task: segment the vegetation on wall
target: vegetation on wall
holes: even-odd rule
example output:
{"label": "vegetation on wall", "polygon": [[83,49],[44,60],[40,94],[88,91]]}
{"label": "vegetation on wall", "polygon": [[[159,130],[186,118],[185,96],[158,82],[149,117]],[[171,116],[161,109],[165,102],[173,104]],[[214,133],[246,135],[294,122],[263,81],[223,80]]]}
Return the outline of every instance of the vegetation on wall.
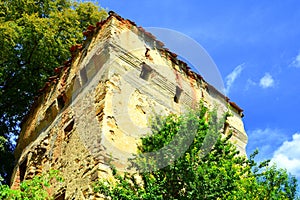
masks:
{"label": "vegetation on wall", "polygon": [[[296,178],[290,175],[284,169],[279,169],[274,165],[270,166],[268,160],[259,164],[254,161],[254,157],[258,152],[254,152],[248,159],[240,155],[236,148],[230,141],[231,133],[224,138],[219,134],[213,147],[205,155],[203,147],[205,137],[209,134],[216,135],[210,131],[217,129],[211,127],[218,127],[214,113],[209,114],[203,106],[201,110],[190,114],[185,117],[172,115],[165,118],[159,123],[159,127],[154,127],[154,134],[146,137],[142,139],[141,153],[156,151],[170,142],[178,132],[180,128],[189,127],[181,124],[198,123],[197,133],[192,144],[182,156],[171,164],[155,171],[149,172],[143,172],[138,176],[126,173],[124,174],[118,173],[116,169],[112,168],[116,181],[101,180],[95,184],[95,191],[105,195],[107,198],[119,200],[132,199],[218,199],[267,199],[296,199],[296,194],[297,182]],[[156,165],[155,160],[150,162],[147,161],[146,165],[152,164]],[[207,121],[206,115],[210,116],[209,121]],[[180,131],[189,132],[189,129]],[[138,166],[143,166],[143,163],[139,163]]]}
{"label": "vegetation on wall", "polygon": [[14,147],[9,139],[14,135],[17,135],[20,129],[20,122],[27,113],[39,89],[42,88],[49,77],[54,75],[54,68],[60,66],[63,62],[71,57],[69,49],[73,45],[77,43],[81,43],[84,38],[82,33],[88,26],[104,19],[107,17],[107,12],[91,2],[78,2],[70,0],[0,0],[0,47],[1,51],[0,64],[0,151],[0,174],[8,183],[13,163],[12,151]]}
{"label": "vegetation on wall", "polygon": [[59,174],[59,171],[55,170],[50,170],[50,171],[41,175],[34,176],[31,180],[27,180],[23,181],[20,185],[20,188],[15,190],[11,189],[8,185],[1,185],[0,183],[0,199],[7,200],[22,200],[26,199],[31,200],[41,200],[52,199],[51,195],[49,194],[51,190],[51,183],[52,185],[55,183],[63,182],[63,180]]}

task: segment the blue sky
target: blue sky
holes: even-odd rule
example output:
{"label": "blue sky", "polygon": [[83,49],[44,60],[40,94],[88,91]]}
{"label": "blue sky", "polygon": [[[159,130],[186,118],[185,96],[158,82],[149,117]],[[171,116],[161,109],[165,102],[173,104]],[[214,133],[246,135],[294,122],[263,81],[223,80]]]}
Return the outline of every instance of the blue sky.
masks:
{"label": "blue sky", "polygon": [[227,89],[228,96],[245,110],[244,125],[249,138],[247,149],[249,155],[255,148],[259,148],[260,152],[258,159],[272,159],[280,166],[286,168],[300,179],[300,104],[300,86],[299,82],[300,74],[300,0],[275,0],[229,1],[213,0],[209,1],[193,0],[188,1],[176,0],[153,0],[149,1],[133,0],[120,1],[110,0],[99,0],[99,4],[103,7],[116,12],[123,17],[136,22],[138,26],[149,27],[158,27],[176,30],[194,39],[205,48],[216,64],[220,72]]}

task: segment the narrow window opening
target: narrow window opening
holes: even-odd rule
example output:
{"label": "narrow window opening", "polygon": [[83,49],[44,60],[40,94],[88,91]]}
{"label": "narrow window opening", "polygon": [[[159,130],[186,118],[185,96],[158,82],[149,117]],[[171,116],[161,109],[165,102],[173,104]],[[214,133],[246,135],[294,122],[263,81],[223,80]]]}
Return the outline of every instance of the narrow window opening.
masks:
{"label": "narrow window opening", "polygon": [[179,100],[183,90],[179,87],[177,85],[176,88],[176,92],[174,98],[174,102],[179,103]]}
{"label": "narrow window opening", "polygon": [[21,164],[19,167],[20,177],[20,181],[21,183],[24,179],[26,174],[27,164],[27,157]]}
{"label": "narrow window opening", "polygon": [[74,124],[74,120],[70,121],[68,125],[64,128],[64,132],[67,133],[71,132],[73,130]]}
{"label": "narrow window opening", "polygon": [[54,199],[57,200],[64,200],[65,198],[65,193],[66,193],[64,189],[63,191],[62,191],[58,194],[56,195]]}
{"label": "narrow window opening", "polygon": [[140,75],[140,79],[141,78],[147,81],[150,79],[151,74],[153,70],[150,66],[143,62],[142,65],[142,70]]}
{"label": "narrow window opening", "polygon": [[80,78],[76,75],[72,80],[71,86],[68,90],[67,94],[71,94],[72,96],[72,98],[76,98],[79,92],[81,87]]}
{"label": "narrow window opening", "polygon": [[85,67],[80,71],[81,83],[83,86],[86,82],[87,84],[88,79],[87,74]]}
{"label": "narrow window opening", "polygon": [[223,132],[224,135],[227,135],[230,131],[230,127],[228,122],[226,121],[224,125]]}
{"label": "narrow window opening", "polygon": [[65,104],[65,96],[63,93],[62,95],[59,95],[58,99],[57,97],[57,101],[59,110],[62,110],[64,108]]}
{"label": "narrow window opening", "polygon": [[55,101],[47,108],[46,113],[46,118],[50,121],[52,121],[58,113],[58,109]]}

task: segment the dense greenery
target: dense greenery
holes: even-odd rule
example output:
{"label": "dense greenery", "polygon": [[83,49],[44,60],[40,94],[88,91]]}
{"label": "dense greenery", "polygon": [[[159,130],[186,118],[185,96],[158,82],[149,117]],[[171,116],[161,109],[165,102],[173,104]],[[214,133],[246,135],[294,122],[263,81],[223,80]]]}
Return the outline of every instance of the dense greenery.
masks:
{"label": "dense greenery", "polygon": [[1,163],[0,170],[0,175],[8,180],[13,161],[11,152],[14,148],[8,139],[10,135],[18,133],[20,122],[29,109],[37,92],[45,83],[48,77],[52,76],[54,72],[54,68],[60,65],[71,56],[69,50],[71,46],[77,43],[81,43],[84,38],[82,33],[88,25],[93,24],[107,17],[106,11],[91,3],[85,2],[81,3],[77,3],[71,0],[0,0],[0,47],[1,51],[0,62],[0,149],[2,149],[0,156]]}
{"label": "dense greenery", "polygon": [[16,190],[10,189],[8,185],[1,185],[0,183],[0,199],[7,200],[21,200],[25,199],[32,200],[41,200],[50,199],[52,198],[49,194],[47,190],[51,188],[51,183],[56,182],[62,182],[63,180],[59,174],[60,173],[56,170],[51,170],[47,173],[43,174],[42,175],[33,177],[33,179],[24,181],[20,184],[20,189]]}
{"label": "dense greenery", "polygon": [[[259,164],[253,161],[256,152],[248,159],[239,155],[239,153],[234,145],[230,141],[231,133],[226,137],[210,132],[213,131],[218,131],[219,126],[216,122],[215,114],[209,114],[203,106],[200,111],[192,112],[184,116],[170,115],[154,125],[154,134],[142,139],[141,153],[155,151],[159,149],[170,142],[179,131],[188,133],[190,129],[182,130],[189,127],[188,124],[198,124],[197,133],[192,144],[182,156],[171,164],[155,171],[149,172],[144,172],[140,174],[141,182],[136,175],[127,173],[123,174],[119,173],[113,168],[113,173],[117,181],[111,182],[104,180],[100,180],[95,186],[95,191],[113,199],[172,199],[262,199],[292,199],[296,198],[296,191],[297,183],[295,178],[291,176],[284,170],[276,168],[276,166],[269,166],[268,160]],[[217,136],[212,149],[209,144],[205,146],[207,135]],[[139,167],[143,167],[145,163],[142,155],[140,160]],[[146,160],[146,165],[155,164],[155,161]],[[209,148],[208,152],[202,147]],[[209,121],[207,121],[207,116],[210,116]],[[178,143],[179,147],[183,143]],[[165,156],[169,157],[168,152]],[[181,136],[185,137],[186,133]]]}
{"label": "dense greenery", "polygon": [[[234,145],[230,141],[230,134],[226,137],[221,137],[219,127],[225,121],[217,122],[216,114],[212,113],[208,114],[207,109],[203,108],[201,110],[180,116],[172,115],[162,118],[157,118],[152,128],[154,134],[142,139],[142,144],[140,148],[140,154],[136,156],[138,161],[133,166],[142,169],[145,165],[151,165],[155,167],[155,162],[160,160],[145,160],[143,153],[159,150],[162,146],[172,143],[171,142],[178,133],[183,140],[178,140],[177,146],[183,145],[186,141],[183,137],[186,137],[192,125],[197,125],[197,131],[192,143],[187,150],[180,158],[163,168],[150,172],[143,172],[139,174],[119,173],[113,166],[112,169],[115,180],[99,180],[94,186],[94,190],[104,195],[109,199],[121,200],[162,199],[261,199],[269,200],[272,199],[296,199],[296,191],[297,183],[295,178],[288,175],[285,170],[279,169],[274,166],[269,166],[267,161],[258,164],[253,160],[258,151],[251,155],[249,159],[240,156]],[[62,181],[57,171],[51,170],[50,172],[26,181],[22,182],[19,190],[12,190],[6,185],[0,185],[0,198],[9,200],[26,199],[52,199],[48,192],[54,182]],[[214,142],[205,145],[207,138]],[[170,154],[166,153],[164,157],[171,158]],[[208,152],[203,148],[209,148]],[[212,138],[217,136],[216,141]]]}

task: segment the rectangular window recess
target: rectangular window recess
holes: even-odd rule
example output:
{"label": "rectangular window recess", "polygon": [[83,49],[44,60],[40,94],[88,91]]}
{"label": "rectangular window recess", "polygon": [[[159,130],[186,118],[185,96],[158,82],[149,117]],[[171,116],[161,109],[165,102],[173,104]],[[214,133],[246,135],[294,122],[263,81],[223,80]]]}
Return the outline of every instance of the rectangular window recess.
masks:
{"label": "rectangular window recess", "polygon": [[180,97],[182,93],[182,91],[183,91],[180,87],[176,86],[176,92],[174,98],[174,102],[179,103]]}
{"label": "rectangular window recess", "polygon": [[84,68],[80,70],[81,84],[81,85],[85,85],[83,84],[87,83],[88,79],[87,74],[87,70],[86,72],[85,66]]}
{"label": "rectangular window recess", "polygon": [[140,79],[141,78],[147,81],[150,79],[151,74],[153,71],[153,70],[150,66],[143,62],[142,65],[142,70],[140,75]]}
{"label": "rectangular window recess", "polygon": [[58,96],[57,101],[59,110],[62,110],[63,109],[65,105],[65,101],[66,97],[65,94],[62,94]]}
{"label": "rectangular window recess", "polygon": [[24,161],[20,164],[19,169],[20,178],[20,182],[24,181],[25,175],[26,175],[27,163],[27,159],[28,158],[24,159]]}
{"label": "rectangular window recess", "polygon": [[69,122],[68,123],[65,127],[64,130],[65,133],[68,133],[72,131],[74,126],[74,119],[73,119]]}
{"label": "rectangular window recess", "polygon": [[66,193],[65,189],[61,191],[56,195],[55,195],[54,199],[57,200],[64,200],[65,199],[65,195]]}

